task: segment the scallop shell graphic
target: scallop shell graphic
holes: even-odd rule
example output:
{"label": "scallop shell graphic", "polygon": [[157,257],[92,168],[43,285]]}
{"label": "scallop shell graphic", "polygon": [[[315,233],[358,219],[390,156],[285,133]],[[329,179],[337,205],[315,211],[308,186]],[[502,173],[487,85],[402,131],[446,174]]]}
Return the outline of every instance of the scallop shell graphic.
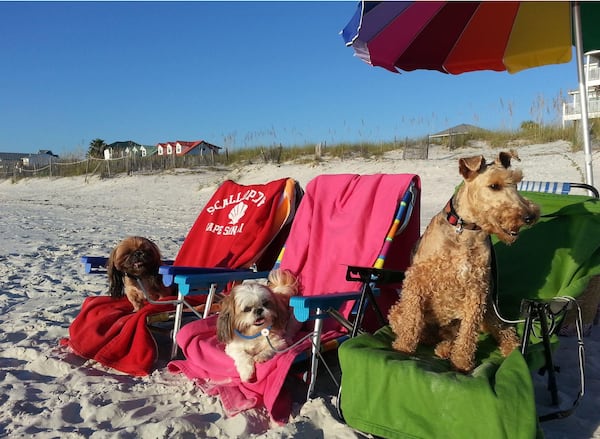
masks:
{"label": "scallop shell graphic", "polygon": [[237,204],[237,205],[233,207],[228,215],[228,216],[230,220],[230,224],[237,224],[240,219],[244,216],[246,211],[248,207],[244,202],[241,202]]}

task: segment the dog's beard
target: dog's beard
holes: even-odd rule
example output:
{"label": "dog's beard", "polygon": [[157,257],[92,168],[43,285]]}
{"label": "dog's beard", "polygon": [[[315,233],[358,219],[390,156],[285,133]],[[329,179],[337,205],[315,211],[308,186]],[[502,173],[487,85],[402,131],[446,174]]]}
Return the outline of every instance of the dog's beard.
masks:
{"label": "dog's beard", "polygon": [[156,255],[151,249],[140,248],[128,254],[121,265],[121,271],[126,275],[135,278],[149,278],[158,274],[158,269],[160,265],[160,256]]}
{"label": "dog's beard", "polygon": [[250,311],[239,310],[236,314],[234,322],[235,327],[239,333],[245,336],[253,336],[260,333],[263,329],[272,327],[276,316],[273,310],[265,308],[261,305],[253,306]]}
{"label": "dog's beard", "polygon": [[[281,307],[277,297],[268,287],[255,282],[237,285],[225,299],[217,323],[217,338],[226,344],[225,351],[234,361],[242,381],[249,381],[255,372],[255,363],[259,363],[269,360],[278,351],[284,349],[287,345],[284,335],[285,320],[286,314],[280,311]],[[262,335],[264,329],[268,329],[268,334]]]}

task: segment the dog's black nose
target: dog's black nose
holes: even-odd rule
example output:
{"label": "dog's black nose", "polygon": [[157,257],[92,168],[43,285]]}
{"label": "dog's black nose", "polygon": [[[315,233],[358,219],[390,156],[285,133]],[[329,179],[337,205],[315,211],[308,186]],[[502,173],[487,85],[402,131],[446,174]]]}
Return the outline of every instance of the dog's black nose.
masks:
{"label": "dog's black nose", "polygon": [[532,224],[536,219],[536,215],[534,214],[529,214],[524,217],[524,220],[526,224]]}
{"label": "dog's black nose", "polygon": [[255,308],[255,313],[257,316],[261,316],[263,314],[264,310],[263,308],[257,308],[256,310]]}

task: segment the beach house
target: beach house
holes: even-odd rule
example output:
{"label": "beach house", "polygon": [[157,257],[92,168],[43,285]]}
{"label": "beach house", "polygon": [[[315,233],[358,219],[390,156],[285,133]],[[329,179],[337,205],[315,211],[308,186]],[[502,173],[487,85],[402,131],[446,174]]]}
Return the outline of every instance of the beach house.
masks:
{"label": "beach house", "polygon": [[[588,52],[585,55],[584,71],[587,87],[587,92],[589,119],[600,118],[600,50]],[[569,97],[569,101],[563,103],[563,113],[562,117],[563,129],[568,121],[574,121],[581,120],[581,98],[579,90],[572,90],[568,92]]]}

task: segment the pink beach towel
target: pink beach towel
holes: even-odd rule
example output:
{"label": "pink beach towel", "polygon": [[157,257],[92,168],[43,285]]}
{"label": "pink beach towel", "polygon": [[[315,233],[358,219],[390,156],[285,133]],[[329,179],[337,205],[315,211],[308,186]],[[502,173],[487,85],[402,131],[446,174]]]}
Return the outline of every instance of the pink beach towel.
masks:
{"label": "pink beach towel", "polygon": [[[379,255],[397,209],[397,202],[405,194],[412,181],[420,191],[420,178],[415,174],[384,174],[366,175],[343,174],[319,176],[310,182],[292,226],[280,267],[291,270],[299,276],[302,296],[357,290],[357,283],[346,280],[347,265],[372,266]],[[410,252],[420,235],[420,206],[417,200],[409,225],[402,234],[396,237],[385,260],[384,268],[406,270],[410,261]],[[379,303],[383,313],[395,301],[396,297],[388,295],[380,297]],[[352,304],[350,303],[340,310],[346,316]]]}
{"label": "pink beach towel", "polygon": [[[297,212],[287,242],[281,265],[299,275],[302,295],[310,295],[356,291],[358,283],[345,281],[346,265],[372,266],[379,255],[397,208],[397,203],[412,180],[419,186],[419,178],[414,175],[374,175],[364,176],[346,174],[319,176],[310,182]],[[247,383],[241,382],[232,359],[225,354],[223,345],[216,340],[216,315],[208,319],[186,325],[178,335],[178,343],[187,359],[169,362],[169,370],[174,373],[183,373],[211,395],[219,395],[226,412],[231,415],[250,408],[264,405],[276,422],[286,422],[291,411],[291,400],[288,390],[282,385],[297,354],[310,348],[310,341],[305,341],[288,352],[276,355],[272,360],[257,365],[255,381]],[[419,234],[419,214],[417,205],[414,220],[398,242],[405,247],[406,256],[389,259],[389,265],[402,269],[408,264],[408,255]],[[322,340],[329,340],[339,333],[330,326]]]}
{"label": "pink beach towel", "polygon": [[289,351],[277,355],[267,362],[257,364],[255,376],[250,382],[241,382],[233,361],[224,351],[224,345],[216,339],[216,315],[206,319],[193,322],[184,326],[178,334],[177,341],[186,359],[171,361],[168,365],[168,370],[173,373],[182,373],[192,380],[209,395],[219,395],[226,414],[232,416],[249,409],[264,406],[273,420],[281,424],[287,422],[290,414],[292,401],[290,393],[283,385],[292,364],[298,354],[310,348],[310,341],[304,341]]}

